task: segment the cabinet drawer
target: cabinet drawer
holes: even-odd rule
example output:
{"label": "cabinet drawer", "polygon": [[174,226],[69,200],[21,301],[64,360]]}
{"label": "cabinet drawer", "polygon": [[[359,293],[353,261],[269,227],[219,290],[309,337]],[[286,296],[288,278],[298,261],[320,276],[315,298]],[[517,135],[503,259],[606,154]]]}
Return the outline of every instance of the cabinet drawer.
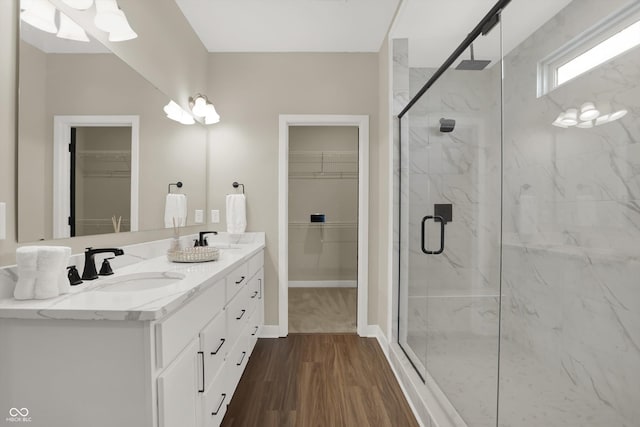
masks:
{"label": "cabinet drawer", "polygon": [[264,252],[262,249],[261,251],[248,260],[248,271],[249,277],[252,277],[263,267],[264,263]]}
{"label": "cabinet drawer", "polygon": [[229,383],[229,376],[227,369],[223,369],[215,379],[213,383],[205,393],[202,400],[201,426],[208,427],[217,427],[221,424],[227,409],[227,407],[231,400],[232,394]]}
{"label": "cabinet drawer", "polygon": [[227,302],[231,301],[234,296],[245,286],[249,279],[248,274],[248,263],[246,262],[237,268],[229,274],[226,278],[226,292]]}
{"label": "cabinet drawer", "polygon": [[226,313],[223,311],[216,316],[200,333],[201,347],[204,354],[204,362],[205,382],[207,388],[219,372],[224,362],[225,357],[230,347],[228,342],[226,323]]}
{"label": "cabinet drawer", "polygon": [[245,287],[229,304],[226,309],[227,323],[227,335],[232,342],[241,334],[251,313],[249,311],[250,308],[248,294],[249,288]]}
{"label": "cabinet drawer", "polygon": [[206,290],[200,295],[194,297],[191,301],[164,320],[156,324],[155,330],[156,338],[156,361],[158,368],[164,368],[185,347],[193,337],[197,336],[206,323],[218,312],[222,310],[225,302],[225,291],[224,280],[221,280]]}
{"label": "cabinet drawer", "polygon": [[259,316],[258,310],[257,309],[249,320],[246,327],[244,335],[248,341],[248,354],[251,354],[256,343],[259,335],[260,329],[261,324],[257,321]]}
{"label": "cabinet drawer", "polygon": [[226,360],[224,369],[228,374],[228,386],[232,396],[245,368],[249,357],[247,336],[241,335]]}

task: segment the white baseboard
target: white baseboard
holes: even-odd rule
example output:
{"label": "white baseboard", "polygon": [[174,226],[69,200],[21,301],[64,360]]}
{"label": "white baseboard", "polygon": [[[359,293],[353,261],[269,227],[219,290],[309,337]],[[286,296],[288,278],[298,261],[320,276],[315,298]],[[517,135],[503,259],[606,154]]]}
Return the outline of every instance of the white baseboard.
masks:
{"label": "white baseboard", "polygon": [[402,380],[390,358],[390,346],[387,339],[379,325],[368,325],[367,330],[367,337],[376,338],[387,360],[387,362],[391,369],[411,409],[413,414],[420,426],[430,425],[422,420],[413,401],[412,396],[408,393]]}
{"label": "white baseboard", "polygon": [[279,338],[280,336],[280,329],[279,325],[263,325],[260,334],[259,338]]}
{"label": "white baseboard", "polygon": [[324,281],[288,281],[288,288],[357,288],[357,280],[326,280]]}

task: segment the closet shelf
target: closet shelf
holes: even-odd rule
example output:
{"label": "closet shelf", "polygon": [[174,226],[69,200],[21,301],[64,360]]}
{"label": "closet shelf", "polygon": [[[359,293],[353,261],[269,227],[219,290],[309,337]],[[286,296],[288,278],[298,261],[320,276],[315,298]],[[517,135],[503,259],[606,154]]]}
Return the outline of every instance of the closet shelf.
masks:
{"label": "closet shelf", "polygon": [[289,179],[324,179],[328,178],[333,179],[349,179],[358,177],[358,151],[291,151],[289,154]]}
{"label": "closet shelf", "polygon": [[289,228],[313,228],[336,229],[346,229],[357,228],[358,225],[357,222],[343,222],[335,221],[337,222],[314,223],[298,221],[289,222]]}

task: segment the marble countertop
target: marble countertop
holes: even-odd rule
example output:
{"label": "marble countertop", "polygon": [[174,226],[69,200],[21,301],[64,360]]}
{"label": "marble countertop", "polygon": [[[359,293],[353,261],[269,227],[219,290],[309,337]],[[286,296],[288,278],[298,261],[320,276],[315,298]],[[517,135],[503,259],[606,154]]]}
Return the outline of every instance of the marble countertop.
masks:
{"label": "marble countertop", "polygon": [[[182,306],[222,279],[238,265],[264,248],[264,234],[256,233],[259,237],[252,242],[231,245],[227,244],[213,244],[220,248],[220,256],[217,261],[201,263],[175,263],[168,261],[165,255],[144,260],[124,267],[114,268],[114,275],[104,277],[72,287],[71,293],[44,300],[17,300],[13,298],[0,298],[0,318],[37,319],[113,320],[150,321],[160,319]],[[112,281],[120,276],[147,272],[169,272],[183,274],[185,278],[169,285],[147,290],[129,291],[101,291],[107,280]]]}

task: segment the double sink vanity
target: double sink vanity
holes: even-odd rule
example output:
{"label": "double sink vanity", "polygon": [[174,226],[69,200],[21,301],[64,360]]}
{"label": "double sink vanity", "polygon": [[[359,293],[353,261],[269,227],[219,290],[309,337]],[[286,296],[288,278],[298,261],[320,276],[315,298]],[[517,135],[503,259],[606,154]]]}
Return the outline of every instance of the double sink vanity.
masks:
{"label": "double sink vanity", "polygon": [[[106,426],[166,427],[219,426],[263,326],[263,295],[264,233],[248,233],[242,243],[220,244],[220,256],[217,261],[204,263],[171,263],[163,254],[119,267],[114,265],[114,275],[72,287],[72,293],[48,300],[18,301],[10,297],[0,298],[0,383],[1,412],[13,408],[27,408],[31,426]],[[157,255],[158,249],[168,245],[167,241],[155,242]]]}

